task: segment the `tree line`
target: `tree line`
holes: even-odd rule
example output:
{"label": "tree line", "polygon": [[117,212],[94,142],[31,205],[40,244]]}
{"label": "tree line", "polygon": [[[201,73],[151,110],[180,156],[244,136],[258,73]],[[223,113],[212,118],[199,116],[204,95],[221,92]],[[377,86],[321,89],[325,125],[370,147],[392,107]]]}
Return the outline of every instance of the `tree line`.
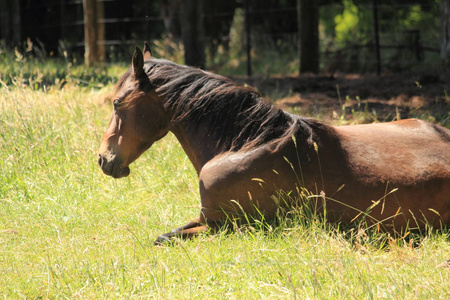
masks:
{"label": "tree line", "polygon": [[[222,38],[229,35],[236,9],[245,10],[245,28],[241,34],[244,36],[243,51],[251,52],[252,42],[250,35],[266,34],[276,41],[281,33],[292,33],[298,36],[298,55],[300,63],[300,72],[318,72],[320,67],[319,27],[335,30],[337,17],[341,14],[343,21],[351,23],[351,19],[340,12],[330,16],[322,16],[320,8],[332,4],[339,4],[343,7],[369,7],[373,14],[365,17],[357,24],[362,28],[367,27],[363,34],[377,52],[377,19],[403,17],[396,9],[392,9],[389,15],[376,15],[378,6],[388,7],[397,5],[422,7],[422,13],[427,11],[430,1],[420,0],[319,0],[315,1],[301,0],[231,0],[227,1],[213,0],[167,0],[151,1],[119,0],[113,1],[93,0],[71,1],[49,0],[36,1],[26,0],[1,0],[0,5],[0,37],[6,46],[12,48],[22,45],[24,39],[29,37],[39,39],[52,51],[56,51],[58,41],[63,39],[83,48],[85,62],[89,65],[104,61],[107,57],[105,41],[115,40],[119,43],[126,39],[140,40],[147,39],[156,39],[164,33],[184,44],[184,55],[186,64],[202,67],[206,65],[205,50],[214,53],[219,45],[227,46],[227,41]],[[436,0],[430,2],[439,3],[440,41],[440,56],[446,66],[450,63],[450,0]],[[74,30],[80,21],[83,25],[83,31]],[[37,24],[45,28],[37,33]],[[340,33],[332,32],[336,38],[340,38]]]}

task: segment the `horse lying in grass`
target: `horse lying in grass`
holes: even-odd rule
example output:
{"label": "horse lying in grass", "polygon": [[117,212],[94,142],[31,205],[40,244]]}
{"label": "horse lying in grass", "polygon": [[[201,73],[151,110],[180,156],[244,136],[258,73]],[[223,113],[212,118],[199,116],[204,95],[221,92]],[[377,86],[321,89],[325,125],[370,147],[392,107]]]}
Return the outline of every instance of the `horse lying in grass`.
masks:
{"label": "horse lying in grass", "polygon": [[279,204],[274,199],[279,191],[294,192],[303,189],[319,193],[326,199],[327,221],[349,222],[362,213],[367,214],[369,222],[382,222],[387,229],[400,230],[412,225],[422,227],[428,225],[434,228],[450,224],[450,130],[416,119],[377,124],[333,127],[314,120],[290,114],[275,107],[263,99],[251,88],[239,85],[227,78],[197,69],[153,57],[147,42],[143,52],[136,47],[131,67],[118,82],[114,94],[114,111],[101,143],[98,161],[104,173],[115,178],[129,176],[129,165],[134,161],[156,141],[164,137],[170,131],[175,135],[198,173],[201,199],[201,209],[199,217],[184,226],[159,236],[155,243],[162,243],[173,237],[187,238],[216,227],[232,215],[243,213],[251,215],[262,213],[268,218],[273,217],[280,205],[289,207],[289,200]]}

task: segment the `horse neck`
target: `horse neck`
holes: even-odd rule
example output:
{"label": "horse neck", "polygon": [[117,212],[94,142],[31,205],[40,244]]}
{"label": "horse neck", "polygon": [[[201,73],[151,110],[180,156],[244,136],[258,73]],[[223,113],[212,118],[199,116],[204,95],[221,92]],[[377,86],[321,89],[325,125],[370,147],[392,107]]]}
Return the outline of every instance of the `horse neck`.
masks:
{"label": "horse neck", "polygon": [[[242,122],[236,122],[228,125],[226,133],[214,130],[214,125],[209,119],[198,120],[194,122],[188,119],[173,124],[171,130],[177,138],[197,171],[199,173],[202,168],[205,164],[216,156],[229,151],[238,151],[247,149],[251,149],[258,146],[286,136],[290,137],[294,128],[296,127],[294,118],[284,112],[277,110],[285,126],[278,123],[276,129],[273,123],[261,121],[251,129],[246,128],[247,124]],[[248,137],[244,131],[253,131],[256,127],[262,131],[267,127],[266,133],[259,136],[253,139]],[[224,142],[223,135],[230,135],[234,132],[234,136]],[[242,112],[239,114],[241,118],[246,113]],[[274,120],[274,122],[279,121],[280,117]]]}
{"label": "horse neck", "polygon": [[[157,76],[168,78],[163,84],[160,90],[162,96],[161,101],[166,111],[171,117],[171,125],[170,129],[175,135],[198,172],[210,160],[216,156],[228,151],[237,151],[241,149],[255,146],[277,138],[277,135],[284,135],[283,130],[291,125],[291,118],[287,115],[265,102],[251,89],[237,85],[219,76],[208,74],[198,70],[189,68],[182,70],[186,74],[178,80],[174,76],[180,73],[171,66],[161,71]],[[191,84],[186,84],[187,80]]]}
{"label": "horse neck", "polygon": [[217,147],[217,143],[207,132],[206,127],[201,125],[194,127],[188,125],[184,122],[174,125],[171,130],[178,140],[197,172],[198,173],[207,162],[224,151]]}

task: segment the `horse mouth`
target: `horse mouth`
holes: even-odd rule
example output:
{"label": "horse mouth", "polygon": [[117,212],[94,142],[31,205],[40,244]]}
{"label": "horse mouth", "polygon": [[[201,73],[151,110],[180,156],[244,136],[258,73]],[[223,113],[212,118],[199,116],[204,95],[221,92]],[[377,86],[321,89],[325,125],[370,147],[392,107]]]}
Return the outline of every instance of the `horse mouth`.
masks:
{"label": "horse mouth", "polygon": [[122,165],[122,163],[117,159],[113,159],[109,160],[103,156],[99,154],[98,161],[98,163],[104,173],[105,174],[114,178],[120,178],[128,176],[130,173],[130,168],[127,166]]}

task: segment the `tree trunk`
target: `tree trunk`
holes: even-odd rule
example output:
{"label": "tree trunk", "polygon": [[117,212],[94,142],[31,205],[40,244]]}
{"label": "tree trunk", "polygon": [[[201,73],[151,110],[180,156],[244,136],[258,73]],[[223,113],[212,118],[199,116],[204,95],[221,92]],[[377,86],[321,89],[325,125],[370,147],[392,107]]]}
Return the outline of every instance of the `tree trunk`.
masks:
{"label": "tree trunk", "polygon": [[104,62],[105,58],[104,35],[104,24],[102,21],[104,15],[103,8],[103,2],[98,2],[98,4],[96,0],[83,0],[84,23],[85,41],[85,62],[87,66],[91,66],[99,62]]}
{"label": "tree trunk", "polygon": [[0,39],[4,40],[7,46],[13,48],[20,45],[21,39],[21,27],[20,4],[20,0],[0,0],[0,29],[1,27],[0,35]]}
{"label": "tree trunk", "polygon": [[105,34],[104,13],[104,2],[102,1],[97,1],[96,6],[96,22],[97,54],[100,62],[104,63],[106,58],[105,39]]}
{"label": "tree trunk", "polygon": [[204,37],[203,19],[202,15],[203,11],[203,0],[183,0],[180,5],[181,29],[182,38],[185,52],[185,64],[201,68],[205,68],[205,60]]}
{"label": "tree trunk", "polygon": [[445,71],[446,69],[447,74],[450,73],[450,0],[440,0],[440,11],[441,33],[441,57],[444,63]]}
{"label": "tree trunk", "polygon": [[180,12],[180,8],[181,2],[180,0],[161,0],[159,1],[161,16],[162,16],[165,29],[171,36],[171,38],[178,40],[181,38],[181,29],[179,17],[178,12]]}
{"label": "tree trunk", "polygon": [[319,7],[317,1],[303,0],[297,0],[298,28],[299,37],[298,40],[299,46],[298,44],[300,63],[300,73],[306,73],[310,72],[314,73],[318,73],[319,69]]}

